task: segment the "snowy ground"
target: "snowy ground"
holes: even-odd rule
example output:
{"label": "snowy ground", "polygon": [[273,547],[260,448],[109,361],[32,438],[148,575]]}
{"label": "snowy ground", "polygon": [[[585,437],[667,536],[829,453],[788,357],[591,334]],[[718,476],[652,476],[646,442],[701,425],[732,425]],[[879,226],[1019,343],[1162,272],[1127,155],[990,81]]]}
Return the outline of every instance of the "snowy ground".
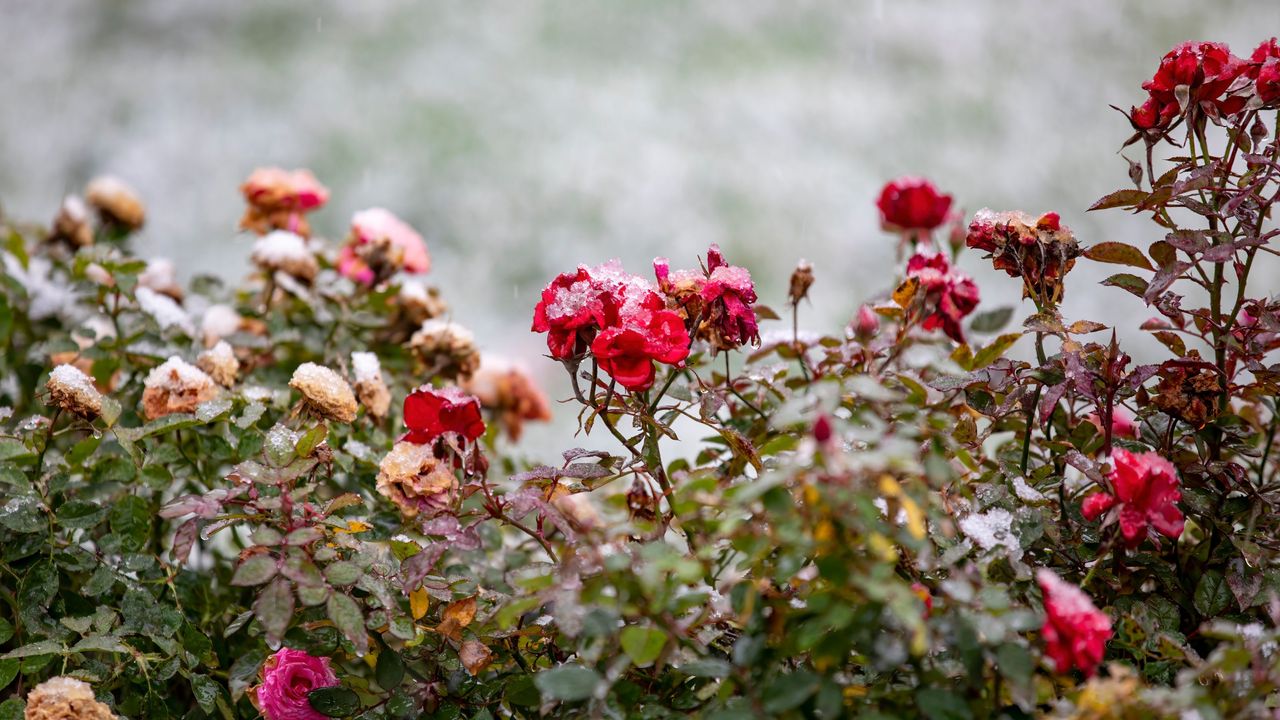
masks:
{"label": "snowy ground", "polygon": [[[1085,242],[1159,240],[1148,225],[1118,213],[1084,214],[1092,199],[1127,184],[1125,161],[1116,153],[1129,127],[1108,105],[1128,106],[1142,99],[1138,86],[1170,46],[1185,39],[1226,40],[1241,55],[1280,27],[1280,2],[1081,0],[1070,3],[764,0],[585,2],[526,0],[503,2],[200,2],[67,0],[5,4],[0,15],[0,204],[26,219],[50,217],[61,196],[101,171],[122,175],[151,200],[143,251],[176,259],[181,275],[212,271],[231,278],[245,273],[250,242],[233,231],[242,205],[235,187],[256,164],[312,167],[334,194],[316,222],[323,235],[340,236],[352,211],[383,204],[423,231],[430,241],[439,282],[460,321],[474,328],[485,347],[520,356],[554,376],[558,367],[537,360],[541,339],[528,333],[528,317],[540,285],[569,265],[617,257],[639,273],[659,254],[684,267],[712,241],[754,272],[766,303],[781,306],[787,275],[799,256],[815,262],[818,280],[805,326],[835,329],[869,296],[886,288],[894,248],[877,229],[872,200],[883,179],[902,174],[928,174],[969,208],[1057,209]],[[1069,315],[1136,324],[1148,311],[1119,290],[1089,287],[1104,272],[1082,266],[1068,290]],[[1017,287],[975,256],[962,263],[982,284],[985,307],[1015,302]]]}

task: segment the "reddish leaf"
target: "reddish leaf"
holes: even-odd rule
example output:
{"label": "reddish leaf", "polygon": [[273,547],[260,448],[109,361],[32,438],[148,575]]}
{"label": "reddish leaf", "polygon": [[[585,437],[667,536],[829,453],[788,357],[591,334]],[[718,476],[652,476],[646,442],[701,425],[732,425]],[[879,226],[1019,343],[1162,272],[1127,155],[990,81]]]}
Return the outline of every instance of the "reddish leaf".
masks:
{"label": "reddish leaf", "polygon": [[1101,198],[1087,209],[1091,211],[1110,208],[1135,206],[1144,201],[1148,196],[1147,192],[1135,189],[1123,189],[1111,193]]}
{"label": "reddish leaf", "polygon": [[1104,242],[1093,245],[1084,251],[1084,255],[1090,259],[1099,262],[1126,265],[1152,271],[1156,270],[1141,250],[1125,243],[1113,242]]}

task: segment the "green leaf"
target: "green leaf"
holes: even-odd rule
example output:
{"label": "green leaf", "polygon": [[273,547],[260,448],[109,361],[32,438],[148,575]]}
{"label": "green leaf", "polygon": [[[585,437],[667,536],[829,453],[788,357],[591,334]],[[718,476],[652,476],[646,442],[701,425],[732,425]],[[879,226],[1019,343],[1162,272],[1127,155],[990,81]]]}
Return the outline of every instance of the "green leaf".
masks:
{"label": "green leaf", "polygon": [[917,705],[922,715],[930,720],[972,720],[973,716],[972,712],[961,696],[950,691],[939,688],[921,688],[916,694]]}
{"label": "green leaf", "polygon": [[327,615],[334,624],[355,647],[358,653],[363,654],[368,651],[368,636],[364,626],[364,617],[356,601],[347,595],[335,592],[330,595],[327,604]]}
{"label": "green leaf", "polygon": [[152,515],[149,502],[135,495],[127,495],[111,507],[110,514],[110,525],[113,532],[119,537],[121,548],[129,552],[137,552],[145,547],[150,534]]}
{"label": "green leaf", "polygon": [[976,314],[970,324],[970,329],[976,333],[994,333],[1006,326],[1010,321],[1014,312],[1014,307],[1006,306]]}
{"label": "green leaf", "polygon": [[106,635],[92,635],[84,638],[71,647],[69,651],[79,653],[96,651],[131,654],[132,650],[118,638]]}
{"label": "green leaf", "polygon": [[1000,646],[996,654],[998,670],[1016,687],[1029,688],[1034,670],[1034,661],[1029,651],[1023,646],[1011,643],[1007,643]]}
{"label": "green leaf", "polygon": [[384,647],[378,655],[375,670],[375,677],[379,686],[386,691],[392,690],[399,686],[403,679],[405,673],[405,669],[403,661],[398,653],[388,647]]}
{"label": "green leaf", "polygon": [[303,458],[309,457],[314,449],[326,438],[328,427],[323,424],[319,424],[305,433],[298,441],[296,447],[296,452],[298,457]]}
{"label": "green leaf", "polygon": [[91,502],[80,500],[72,500],[61,505],[57,512],[57,520],[60,525],[70,528],[88,529],[94,527],[106,517],[107,509]]}
{"label": "green leaf", "polygon": [[25,709],[25,704],[23,700],[19,698],[11,698],[0,703],[0,720],[23,720]]}
{"label": "green leaf", "polygon": [[732,670],[731,666],[727,661],[715,659],[704,659],[682,664],[677,670],[694,677],[703,677],[720,678],[727,677]]}
{"label": "green leaf", "polygon": [[543,671],[534,676],[535,685],[544,697],[567,702],[579,701],[591,697],[602,682],[601,676],[594,670],[575,664],[565,664],[555,668]]}
{"label": "green leaf", "polygon": [[31,533],[36,532],[47,527],[44,517],[44,508],[36,497],[28,495],[22,495],[10,498],[0,509],[0,525],[18,533]]}
{"label": "green leaf", "polygon": [[358,695],[349,689],[338,686],[315,689],[308,694],[308,701],[312,709],[328,717],[344,717],[352,715],[360,708],[360,700]]}
{"label": "green leaf", "polygon": [[23,658],[46,655],[61,654],[65,652],[64,646],[60,643],[50,640],[45,640],[25,645],[0,656],[0,660]]}
{"label": "green leaf", "polygon": [[14,627],[11,622],[0,616],[0,645],[6,642],[14,635]]}
{"label": "green leaf", "polygon": [[8,659],[4,660],[0,660],[0,691],[8,686],[17,675],[20,667],[20,663],[18,659]]}
{"label": "green leaf", "polygon": [[257,553],[244,559],[236,569],[231,581],[232,586],[254,586],[264,584],[276,575],[278,567],[277,559],[268,553]]}
{"label": "green leaf", "polygon": [[1111,276],[1101,282],[1102,285],[1116,287],[1123,289],[1132,294],[1140,298],[1144,298],[1149,285],[1146,280],[1135,275],[1127,273],[1119,273]]}
{"label": "green leaf", "polygon": [[66,458],[68,463],[73,466],[78,466],[96,450],[102,439],[102,435],[90,435],[76,444],[67,454]]}
{"label": "green leaf", "polygon": [[820,685],[818,677],[804,670],[800,671],[778,677],[765,689],[762,697],[764,710],[772,715],[780,714],[797,707],[815,693]]}
{"label": "green leaf", "polygon": [[326,579],[330,583],[337,586],[348,586],[354,584],[360,578],[363,573],[359,567],[353,563],[345,561],[337,561],[327,566],[324,571],[324,575]]}
{"label": "green leaf", "polygon": [[205,674],[192,674],[189,678],[194,697],[202,710],[208,714],[212,714],[215,708],[221,692],[219,684]]}
{"label": "green leaf", "polygon": [[624,651],[630,658],[634,664],[640,667],[646,667],[650,665],[658,658],[666,644],[667,638],[666,634],[659,629],[634,626],[630,626],[623,629],[620,635],[620,642]]}
{"label": "green leaf", "polygon": [[975,355],[972,365],[972,369],[976,370],[984,368],[997,360],[1022,337],[1022,333],[1010,333],[1001,335],[984,347]]}
{"label": "green leaf", "polygon": [[1197,584],[1194,592],[1193,601],[1195,608],[1206,618],[1214,617],[1222,613],[1231,603],[1233,599],[1228,585],[1222,573],[1216,570],[1209,570],[1204,573]]}
{"label": "green leaf", "polygon": [[0,460],[10,460],[21,457],[35,455],[26,445],[16,438],[0,438]]}
{"label": "green leaf", "polygon": [[1091,246],[1084,251],[1084,256],[1097,262],[1126,265],[1154,272],[1155,268],[1140,249],[1124,243],[1116,242],[1102,242]]}
{"label": "green leaf", "polygon": [[283,636],[293,615],[294,605],[294,597],[291,591],[289,582],[283,578],[277,578],[260,593],[254,604],[253,611],[270,640],[277,641]]}

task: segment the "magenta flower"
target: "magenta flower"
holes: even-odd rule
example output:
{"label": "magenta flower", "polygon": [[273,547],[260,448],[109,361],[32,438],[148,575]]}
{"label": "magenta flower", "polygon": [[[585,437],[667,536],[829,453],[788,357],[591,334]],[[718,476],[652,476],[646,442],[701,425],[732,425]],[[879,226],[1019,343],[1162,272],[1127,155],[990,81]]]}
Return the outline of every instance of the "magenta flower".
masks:
{"label": "magenta flower", "polygon": [[1154,541],[1156,532],[1175,540],[1181,535],[1184,525],[1184,516],[1176,504],[1181,498],[1177,473],[1172,463],[1155,452],[1137,454],[1118,448],[1112,452],[1111,463],[1113,468],[1109,476],[1115,494],[1103,492],[1094,493],[1085,499],[1082,506],[1082,515],[1089,521],[1095,520],[1114,507],[1118,507],[1118,522],[1127,547],[1135,547],[1150,535]]}
{"label": "magenta flower", "polygon": [[975,309],[979,302],[980,296],[978,287],[969,277],[953,269],[944,254],[917,254],[910,259],[907,266],[907,277],[919,280],[919,291],[925,294],[926,315],[922,324],[924,330],[942,329],[946,335],[957,342],[964,343],[965,339],[961,323],[963,319]]}
{"label": "magenta flower", "polygon": [[338,685],[339,681],[330,667],[330,659],[326,657],[314,657],[305,652],[283,647],[264,662],[260,672],[261,683],[249,691],[250,699],[267,720],[325,720],[325,716],[311,708],[307,694],[316,689]]}
{"label": "magenta flower", "polygon": [[1104,656],[1106,642],[1113,636],[1110,618],[1098,609],[1082,590],[1062,580],[1050,570],[1042,569],[1037,572],[1037,581],[1043,593],[1046,618],[1042,630],[1046,655],[1053,660],[1055,672],[1063,673],[1076,669],[1091,677]]}

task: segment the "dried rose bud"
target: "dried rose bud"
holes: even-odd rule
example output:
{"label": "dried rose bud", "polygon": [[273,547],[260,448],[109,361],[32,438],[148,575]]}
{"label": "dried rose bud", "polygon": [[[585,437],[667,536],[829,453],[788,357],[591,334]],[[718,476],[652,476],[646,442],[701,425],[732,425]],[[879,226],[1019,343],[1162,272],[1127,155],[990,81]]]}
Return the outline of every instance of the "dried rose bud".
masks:
{"label": "dried rose bud", "polygon": [[428,370],[428,375],[450,379],[469,378],[480,365],[480,357],[472,332],[457,323],[436,319],[425,321],[410,340],[411,348]]}
{"label": "dried rose bud", "polygon": [[301,364],[295,371],[289,385],[300,392],[302,396],[302,409],[317,417],[338,422],[349,423],[355,418],[357,409],[356,399],[348,383],[337,373],[331,369],[311,362]]}
{"label": "dried rose bud", "polygon": [[86,682],[70,677],[61,676],[51,678],[31,689],[27,697],[24,718],[28,720],[114,720],[115,716],[108,706],[97,700],[91,687]]}
{"label": "dried rose bud", "polygon": [[63,244],[73,249],[91,246],[94,241],[93,231],[89,223],[89,213],[88,208],[84,201],[77,196],[72,195],[66,197],[60,207],[46,238],[46,242]]}
{"label": "dried rose bud", "polygon": [[549,422],[552,418],[550,403],[531,375],[521,366],[491,355],[482,355],[480,367],[474,375],[463,383],[463,389],[478,398],[483,407],[496,413],[501,426],[513,441],[518,441],[522,433],[523,423],[527,421]]}
{"label": "dried rose bud", "polygon": [[409,323],[416,328],[427,320],[444,316],[448,310],[448,305],[440,296],[439,290],[434,287],[429,287],[424,283],[416,279],[406,278],[402,284],[395,300],[400,315]]}
{"label": "dried rose bud", "polygon": [[50,404],[87,420],[93,420],[100,416],[102,411],[102,397],[91,378],[73,365],[63,364],[53,368],[46,384],[50,394]]}
{"label": "dried rose bud", "polygon": [[120,179],[112,176],[103,176],[94,179],[86,187],[85,196],[87,203],[97,211],[104,222],[118,225],[128,230],[138,230],[145,222],[145,207],[136,191]]}
{"label": "dried rose bud", "polygon": [[214,382],[206,373],[176,356],[172,356],[162,364],[151,370],[144,382],[144,391],[142,399],[144,415],[150,420],[176,413],[192,413],[200,404],[216,397],[218,390]]}
{"label": "dried rose bud", "polygon": [[1198,429],[1203,427],[1220,414],[1219,400],[1222,393],[1222,379],[1217,370],[1211,366],[1190,367],[1177,361],[1166,361],[1159,370],[1160,380],[1151,399],[1155,407],[1169,415],[1185,422]]}
{"label": "dried rose bud", "polygon": [[631,484],[626,495],[627,507],[632,518],[647,521],[655,521],[658,506],[658,502],[645,480],[636,479]]}
{"label": "dried rose bud", "polygon": [[371,352],[353,352],[351,355],[352,367],[355,380],[355,392],[360,402],[373,417],[381,419],[386,416],[390,406],[391,397],[390,392],[383,379],[378,356]]}
{"label": "dried rose bud", "polygon": [[306,239],[299,235],[288,231],[278,230],[269,233],[256,240],[251,253],[251,259],[258,267],[269,274],[280,271],[302,281],[309,282],[314,279],[319,269],[316,258],[309,248]]}
{"label": "dried rose bud", "polygon": [[432,515],[447,510],[452,504],[458,488],[457,479],[447,464],[440,461],[433,455],[431,446],[399,441],[381,461],[376,490],[399,507],[405,518],[412,519],[421,514]]}
{"label": "dried rose bud", "polygon": [[235,384],[239,370],[239,363],[230,345],[223,341],[219,341],[214,347],[200,353],[197,359],[197,367],[204,371],[216,382],[224,387],[231,387]]}
{"label": "dried rose bud", "polygon": [[801,259],[798,263],[791,276],[788,297],[791,304],[796,305],[808,296],[808,292],[814,281],[814,277],[812,265],[809,261]]}

